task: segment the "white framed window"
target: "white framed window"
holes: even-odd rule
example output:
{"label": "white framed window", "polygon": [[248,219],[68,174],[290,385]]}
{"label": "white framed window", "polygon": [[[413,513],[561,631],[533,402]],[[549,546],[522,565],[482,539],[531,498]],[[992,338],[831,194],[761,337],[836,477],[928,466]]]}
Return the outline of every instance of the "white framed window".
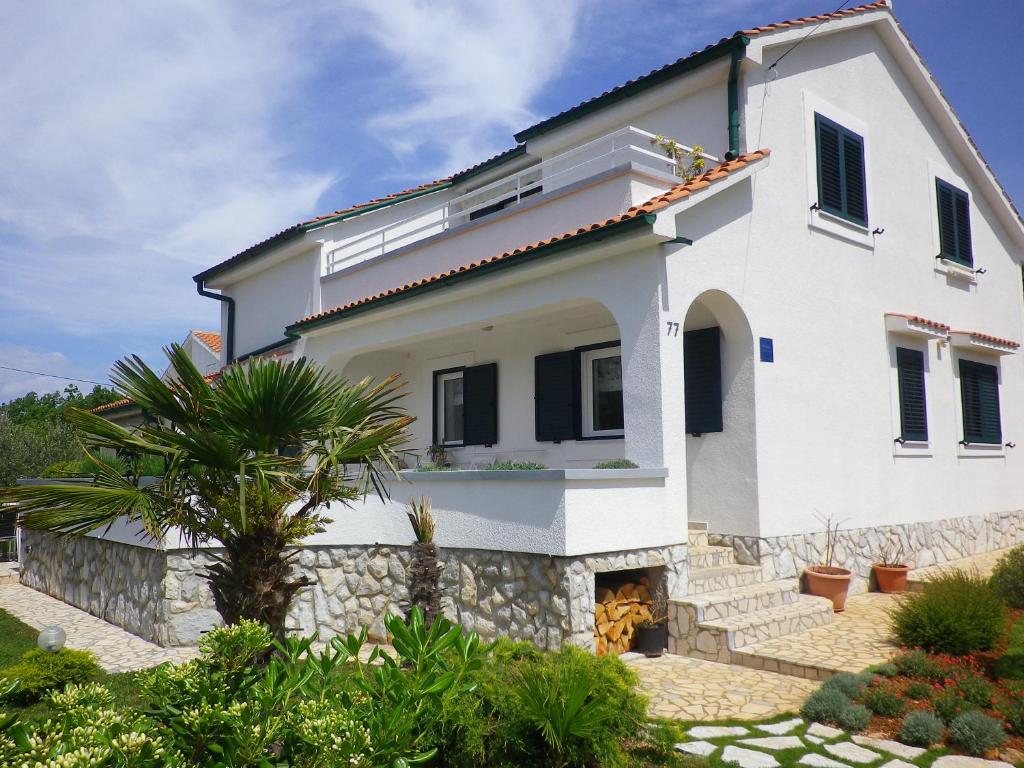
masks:
{"label": "white framed window", "polygon": [[436,390],[437,439],[442,445],[462,445],[464,440],[464,390],[463,385],[464,379],[463,370],[437,373]]}
{"label": "white framed window", "polygon": [[620,345],[581,351],[580,360],[581,402],[581,424],[583,438],[624,436],[623,395]]}

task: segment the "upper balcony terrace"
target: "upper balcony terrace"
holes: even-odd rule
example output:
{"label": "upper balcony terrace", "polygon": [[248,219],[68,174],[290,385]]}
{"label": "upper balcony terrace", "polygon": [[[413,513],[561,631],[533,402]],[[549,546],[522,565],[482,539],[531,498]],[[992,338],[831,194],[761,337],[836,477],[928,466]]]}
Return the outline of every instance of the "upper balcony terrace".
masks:
{"label": "upper balcony terrace", "polygon": [[[445,199],[420,206],[402,218],[323,242],[321,269],[324,306],[337,305],[436,272],[616,216],[679,183],[687,160],[676,161],[655,144],[656,135],[630,125],[546,159],[541,159],[510,174],[472,189],[457,190]],[[709,164],[719,162],[714,156],[699,153]],[[693,152],[692,146],[678,145],[683,153]],[[332,279],[344,275],[345,281]]]}

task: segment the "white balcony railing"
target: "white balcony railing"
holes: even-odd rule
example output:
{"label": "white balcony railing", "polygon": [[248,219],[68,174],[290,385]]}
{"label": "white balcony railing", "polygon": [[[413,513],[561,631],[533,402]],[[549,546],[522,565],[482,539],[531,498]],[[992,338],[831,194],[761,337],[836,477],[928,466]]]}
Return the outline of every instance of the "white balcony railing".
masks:
{"label": "white balcony railing", "polygon": [[[337,244],[323,255],[322,275],[326,276],[345,268],[382,255],[466,223],[491,209],[504,209],[517,204],[525,197],[591,177],[630,161],[664,173],[676,174],[678,163],[651,145],[655,135],[632,126],[628,126],[574,148],[431,208]],[[699,153],[704,159],[715,162],[719,159],[705,153]],[[692,147],[678,145],[683,152],[692,153]]]}

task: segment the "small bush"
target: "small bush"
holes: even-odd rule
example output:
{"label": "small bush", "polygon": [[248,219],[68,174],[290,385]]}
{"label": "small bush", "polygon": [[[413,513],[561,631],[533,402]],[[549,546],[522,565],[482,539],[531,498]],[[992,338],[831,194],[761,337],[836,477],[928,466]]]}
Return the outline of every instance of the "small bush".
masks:
{"label": "small bush", "polygon": [[903,743],[913,746],[927,748],[941,741],[944,729],[943,722],[931,712],[921,711],[915,711],[908,714],[904,719],[898,740]]}
{"label": "small bush", "polygon": [[615,459],[612,460],[601,462],[594,466],[595,469],[625,469],[638,468],[638,465],[630,460],[626,459]]}
{"label": "small bush", "polygon": [[875,675],[887,678],[895,677],[900,672],[894,663],[888,662],[870,667],[868,671]]}
{"label": "small bush", "polygon": [[982,677],[975,675],[971,675],[960,680],[955,684],[955,689],[966,702],[980,708],[986,708],[991,706],[994,690],[992,685]]}
{"label": "small bush", "polygon": [[548,469],[545,465],[539,463],[526,461],[505,461],[503,462],[495,462],[490,465],[483,467],[484,470],[505,471],[531,471]]}
{"label": "small bush", "polygon": [[849,699],[853,699],[858,698],[865,689],[870,686],[873,680],[873,676],[870,672],[858,673],[841,672],[828,679],[823,683],[822,688],[837,690]]}
{"label": "small bush", "polygon": [[927,583],[923,592],[907,595],[892,613],[892,629],[902,644],[954,655],[962,655],[975,650],[987,650],[993,647],[1001,633],[1005,622],[1006,609],[1001,600],[981,576],[958,570],[949,570]]}
{"label": "small bush", "polygon": [[975,710],[976,706],[969,703],[964,698],[954,691],[947,691],[936,698],[933,702],[933,708],[936,715],[946,723],[950,723],[957,717],[965,712]]}
{"label": "small bush", "polygon": [[945,670],[939,662],[920,649],[909,651],[898,656],[894,661],[899,673],[905,676],[924,678],[931,681],[939,681],[945,678],[946,674]]}
{"label": "small bush", "polygon": [[880,687],[868,688],[861,696],[861,702],[874,714],[884,717],[896,717],[904,713],[905,704],[899,695],[890,690]]}
{"label": "small bush", "polygon": [[449,471],[455,471],[453,467],[438,464],[431,462],[427,462],[421,464],[416,467],[416,472],[426,472]]}
{"label": "small bush", "polygon": [[851,732],[857,732],[866,728],[870,721],[871,714],[867,707],[861,704],[853,704],[851,703],[841,711],[835,724],[844,730]]}
{"label": "small bush", "polygon": [[805,719],[817,722],[837,724],[841,713],[852,704],[850,699],[840,690],[834,687],[827,687],[823,685],[806,699],[800,711]]}
{"label": "small bush", "polygon": [[63,689],[68,683],[84,684],[96,677],[101,671],[92,654],[86,651],[64,648],[56,652],[50,652],[40,649],[32,649],[24,653],[20,662],[0,671],[0,676],[8,680],[15,679],[19,681],[18,687],[11,695],[13,700],[28,703],[36,702],[51,691]]}
{"label": "small bush", "polygon": [[909,699],[915,701],[930,701],[934,690],[931,685],[922,681],[913,680],[904,687],[904,696]]}
{"label": "small bush", "polygon": [[970,754],[979,756],[1000,745],[1005,741],[1006,735],[1000,722],[977,711],[968,711],[955,718],[950,725],[949,732],[949,741],[961,747]]}
{"label": "small bush", "polygon": [[1005,679],[1024,680],[1024,620],[1017,620],[1011,629],[1007,647],[1005,653],[996,663],[994,672],[997,677]]}
{"label": "small bush", "polygon": [[1024,608],[1024,546],[1019,546],[1014,548],[1000,558],[992,572],[989,583],[994,592],[1006,602],[1011,608]]}

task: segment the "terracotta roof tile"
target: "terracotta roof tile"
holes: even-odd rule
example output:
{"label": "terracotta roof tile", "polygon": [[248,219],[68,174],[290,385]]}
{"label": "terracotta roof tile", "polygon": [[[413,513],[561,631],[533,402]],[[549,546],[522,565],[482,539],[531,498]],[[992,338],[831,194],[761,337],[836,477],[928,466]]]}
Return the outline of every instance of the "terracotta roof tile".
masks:
{"label": "terracotta roof tile", "polygon": [[981,332],[962,330],[954,330],[950,333],[957,334],[962,334],[969,335],[971,339],[983,342],[988,342],[1015,349],[1021,347],[1018,342],[998,337]]}
{"label": "terracotta roof tile", "polygon": [[710,187],[712,182],[726,177],[731,173],[765,158],[770,154],[770,150],[766,148],[746,154],[708,170],[696,179],[676,185],[638,206],[631,207],[623,214],[522,246],[436,274],[408,282],[403,285],[303,318],[292,325],[298,326],[333,316],[355,307],[383,300],[421,286],[425,285],[530,251],[644,215],[653,213],[700,190]]}
{"label": "terracotta roof tile", "polygon": [[939,331],[950,332],[950,326],[940,322],[934,321],[915,315],[892,312],[886,312],[885,316],[899,317],[916,324],[927,326]]}
{"label": "terracotta roof tile", "polygon": [[197,330],[192,330],[191,333],[198,338],[212,350],[219,354],[221,351],[221,335],[217,332]]}

